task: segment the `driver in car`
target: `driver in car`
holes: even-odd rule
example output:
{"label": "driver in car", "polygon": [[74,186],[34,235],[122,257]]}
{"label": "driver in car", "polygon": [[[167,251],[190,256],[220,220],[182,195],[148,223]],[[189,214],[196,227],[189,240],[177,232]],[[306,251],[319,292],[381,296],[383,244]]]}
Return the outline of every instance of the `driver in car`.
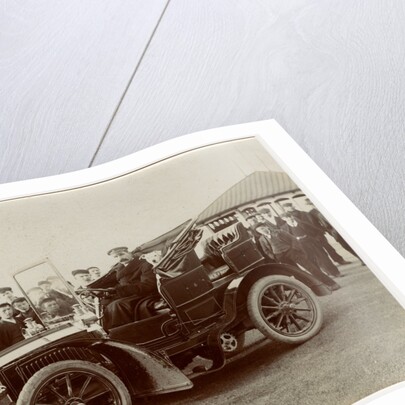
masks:
{"label": "driver in car", "polygon": [[105,309],[104,314],[104,327],[106,330],[135,321],[137,304],[145,297],[149,297],[157,294],[156,278],[153,269],[153,265],[145,259],[128,251],[128,247],[116,247],[106,253],[119,261],[112,268],[109,273],[115,272],[116,283],[115,288],[118,298],[109,303]]}

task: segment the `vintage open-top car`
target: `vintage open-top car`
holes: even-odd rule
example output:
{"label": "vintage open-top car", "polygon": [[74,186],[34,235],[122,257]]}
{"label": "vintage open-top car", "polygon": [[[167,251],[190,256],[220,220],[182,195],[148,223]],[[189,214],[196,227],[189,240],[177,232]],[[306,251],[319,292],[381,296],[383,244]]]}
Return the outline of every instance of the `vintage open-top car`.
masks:
{"label": "vintage open-top car", "polygon": [[[16,273],[15,279],[47,328],[2,352],[0,362],[0,380],[7,387],[10,398],[20,404],[131,404],[131,398],[190,388],[193,383],[179,370],[199,354],[213,363],[207,373],[221,368],[225,362],[224,350],[237,350],[239,337],[248,329],[257,328],[269,338],[293,344],[302,343],[316,334],[322,325],[322,312],[315,295],[329,294],[330,290],[310,274],[289,265],[271,263],[261,255],[255,244],[240,223],[231,224],[226,230],[204,244],[221,255],[214,258],[225,263],[209,268],[197,257],[196,248],[202,236],[202,229],[191,220],[172,240],[173,232],[148,247],[164,243],[169,246],[167,253],[154,269],[158,277],[160,298],[157,302],[155,313],[150,317],[111,329],[107,335],[90,309],[92,305],[79,300],[68,285],[64,282],[65,292],[77,301],[71,315],[54,320],[44,318],[27,288],[41,277],[59,274],[47,260]],[[88,287],[88,293],[97,296],[111,293],[110,288]]]}
{"label": "vintage open-top car", "polygon": [[[0,360],[0,379],[3,394],[20,405],[49,404],[105,404],[130,405],[134,398],[192,388],[192,377],[220,369],[226,363],[226,354],[243,349],[243,334],[254,327],[271,339],[292,344],[300,344],[316,335],[322,326],[322,311],[316,296],[330,294],[330,289],[309,273],[297,267],[273,262],[263,256],[252,237],[236,215],[227,215],[215,219],[215,228],[208,231],[207,220],[191,220],[162,236],[137,248],[133,254],[144,254],[157,251],[165,253],[152,269],[156,274],[159,296],[146,298],[149,311],[148,317],[110,329],[107,333],[103,328],[103,299],[112,293],[109,273],[92,283],[84,290],[74,292],[50,261],[45,260],[19,271],[14,277],[22,292],[33,308],[45,328],[25,331],[26,339],[3,351]],[[50,317],[42,312],[32,288],[42,279],[52,277],[59,283],[59,291],[69,297],[71,310],[66,316]],[[182,371],[198,355],[210,363],[186,376]]]}

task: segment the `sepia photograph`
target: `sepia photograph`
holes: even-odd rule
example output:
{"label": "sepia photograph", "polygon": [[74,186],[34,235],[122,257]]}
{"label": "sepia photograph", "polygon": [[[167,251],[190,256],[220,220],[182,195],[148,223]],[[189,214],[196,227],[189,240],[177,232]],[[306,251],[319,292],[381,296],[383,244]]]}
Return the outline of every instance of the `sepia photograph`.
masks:
{"label": "sepia photograph", "polygon": [[405,310],[367,266],[364,258],[328,220],[328,214],[312,200],[254,135],[195,148],[127,173],[80,187],[0,201],[0,221],[2,225],[0,299],[0,379],[1,405],[78,404],[94,405],[169,404],[221,404],[348,405],[405,379],[405,364],[398,355],[405,350]]}

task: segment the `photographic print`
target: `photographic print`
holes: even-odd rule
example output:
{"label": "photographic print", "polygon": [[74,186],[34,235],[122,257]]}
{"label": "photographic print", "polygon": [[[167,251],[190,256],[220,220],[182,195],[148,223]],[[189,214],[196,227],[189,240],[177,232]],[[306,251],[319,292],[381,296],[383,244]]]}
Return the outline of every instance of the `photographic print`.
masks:
{"label": "photographic print", "polygon": [[126,405],[156,401],[160,404],[350,404],[405,379],[405,366],[399,355],[405,348],[405,313],[401,305],[368,267],[364,247],[355,248],[333,224],[330,213],[317,204],[306,187],[298,186],[293,173],[273,155],[260,139],[251,132],[242,137],[207,143],[95,182],[83,180],[82,186],[4,198],[0,203],[0,221],[2,225],[0,301],[0,379],[3,404],[107,404]]}

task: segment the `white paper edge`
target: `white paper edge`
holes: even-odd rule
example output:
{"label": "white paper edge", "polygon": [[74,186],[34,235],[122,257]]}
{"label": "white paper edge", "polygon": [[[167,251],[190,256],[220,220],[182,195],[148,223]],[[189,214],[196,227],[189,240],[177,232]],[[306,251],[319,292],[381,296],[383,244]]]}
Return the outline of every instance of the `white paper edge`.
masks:
{"label": "white paper edge", "polygon": [[[355,250],[383,284],[405,309],[405,260],[353,204],[294,141],[275,120],[267,120],[219,128],[198,132],[173,139],[108,163],[75,172],[48,177],[5,184],[0,185],[0,201],[1,201],[77,188],[97,183],[121,176],[179,154],[193,149],[226,141],[230,141],[255,136],[299,187],[306,193],[332,224]],[[403,404],[405,397],[405,382],[384,389],[356,403],[363,405],[367,404],[378,405],[385,403],[390,394],[390,404],[398,404],[394,400],[401,398]]]}

